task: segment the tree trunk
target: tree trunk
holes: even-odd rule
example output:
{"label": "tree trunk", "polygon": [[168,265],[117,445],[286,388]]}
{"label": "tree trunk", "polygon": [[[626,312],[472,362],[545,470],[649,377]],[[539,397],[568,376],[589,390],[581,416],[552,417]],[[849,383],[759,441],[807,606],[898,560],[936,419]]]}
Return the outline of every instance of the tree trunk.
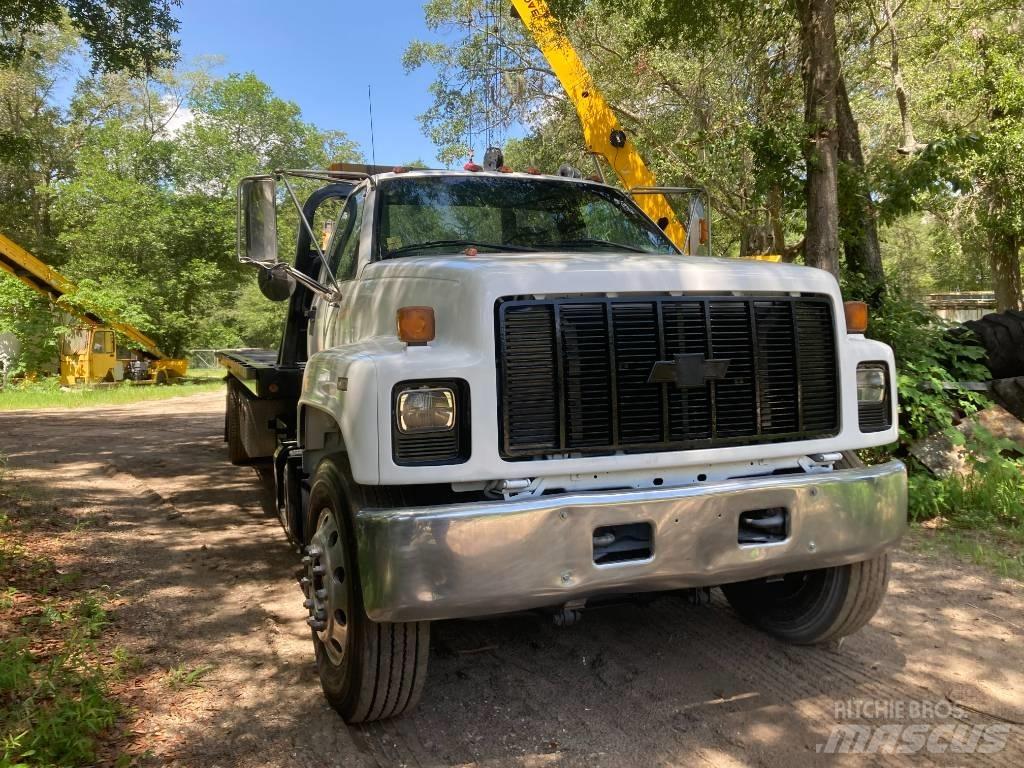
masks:
{"label": "tree trunk", "polygon": [[838,277],[839,271],[837,121],[836,103],[838,71],[835,24],[835,0],[797,0],[796,5],[800,19],[802,46],[802,71],[805,99],[805,123],[808,134],[805,143],[807,214],[805,260],[807,264],[829,271]]}
{"label": "tree trunk", "polygon": [[784,225],[782,219],[783,193],[779,184],[773,184],[769,189],[767,195],[767,207],[772,240],[771,253],[782,254],[786,251]]}
{"label": "tree trunk", "polygon": [[989,249],[989,258],[994,280],[995,294],[998,312],[1023,309],[1020,252],[1021,243],[1016,236],[1003,233],[992,237]]}
{"label": "tree trunk", "polygon": [[853,115],[844,78],[840,74],[837,84],[838,157],[841,164],[839,180],[841,205],[839,211],[847,269],[862,275],[867,279],[870,288],[874,289],[884,284],[884,271],[882,263],[875,212],[867,183],[864,158],[857,123]]}
{"label": "tree trunk", "polygon": [[909,104],[899,59],[899,39],[894,20],[894,14],[889,0],[882,0],[884,19],[890,35],[890,66],[896,98],[900,113],[902,132],[902,143],[898,150],[901,154],[913,154],[923,147],[916,139],[909,111]]}

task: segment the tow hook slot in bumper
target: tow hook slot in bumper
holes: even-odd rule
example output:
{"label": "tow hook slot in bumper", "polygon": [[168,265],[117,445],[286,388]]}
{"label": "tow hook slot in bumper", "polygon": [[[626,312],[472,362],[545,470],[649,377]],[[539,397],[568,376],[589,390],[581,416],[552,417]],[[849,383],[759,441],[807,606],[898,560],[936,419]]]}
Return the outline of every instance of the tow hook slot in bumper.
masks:
{"label": "tow hook slot in bumper", "polygon": [[753,545],[773,543],[785,541],[789,535],[789,517],[788,510],[782,506],[764,509],[754,510],[743,512],[739,515],[738,532],[738,544],[743,545]]}
{"label": "tow hook slot in bumper", "polygon": [[599,565],[632,561],[645,561],[651,559],[653,552],[653,528],[649,522],[598,527],[593,531],[593,562]]}

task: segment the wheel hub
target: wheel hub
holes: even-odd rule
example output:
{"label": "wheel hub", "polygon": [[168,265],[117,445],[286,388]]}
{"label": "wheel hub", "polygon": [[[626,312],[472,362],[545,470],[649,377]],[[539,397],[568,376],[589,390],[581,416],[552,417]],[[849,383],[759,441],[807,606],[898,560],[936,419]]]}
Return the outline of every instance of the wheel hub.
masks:
{"label": "wheel hub", "polygon": [[337,518],[332,510],[324,508],[319,515],[317,528],[302,560],[305,567],[305,575],[300,581],[305,598],[304,605],[308,611],[307,624],[312,628],[333,664],[339,665],[343,658],[346,645],[348,615],[349,611],[343,544]]}

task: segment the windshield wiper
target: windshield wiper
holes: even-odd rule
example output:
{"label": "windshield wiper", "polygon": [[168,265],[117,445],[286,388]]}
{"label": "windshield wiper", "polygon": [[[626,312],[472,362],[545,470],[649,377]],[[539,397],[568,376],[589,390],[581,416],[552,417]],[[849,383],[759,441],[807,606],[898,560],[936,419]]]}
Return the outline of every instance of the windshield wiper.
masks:
{"label": "windshield wiper", "polygon": [[459,239],[450,239],[448,240],[438,240],[412,244],[386,252],[389,258],[403,253],[407,253],[423,249],[428,249],[444,247],[464,247],[485,248],[500,251],[533,252],[537,249],[509,244],[490,243]]}
{"label": "windshield wiper", "polygon": [[550,248],[583,246],[588,247],[602,247],[613,248],[638,253],[651,253],[640,248],[602,239],[582,238],[584,239],[567,240],[542,244],[543,247]]}

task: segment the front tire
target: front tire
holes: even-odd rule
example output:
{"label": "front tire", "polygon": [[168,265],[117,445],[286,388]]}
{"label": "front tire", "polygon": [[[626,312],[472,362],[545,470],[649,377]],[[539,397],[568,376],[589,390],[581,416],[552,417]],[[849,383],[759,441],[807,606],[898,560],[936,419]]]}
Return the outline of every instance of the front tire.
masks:
{"label": "front tire", "polygon": [[357,486],[342,463],[327,458],[320,464],[313,478],[305,520],[306,558],[308,582],[304,581],[319,675],[323,692],[329,703],[350,724],[398,716],[418,703],[424,685],[429,655],[429,622],[400,623],[374,622],[365,613],[357,564],[353,519],[356,510],[365,506],[382,507],[402,505],[401,493],[386,489]]}
{"label": "front tire", "polygon": [[728,601],[741,617],[765,631],[791,643],[803,645],[825,643],[854,633],[867,624],[877,611],[886,593],[889,573],[888,554],[876,558],[848,565],[790,574],[779,579],[769,580],[762,579],[725,585],[721,587]]}

